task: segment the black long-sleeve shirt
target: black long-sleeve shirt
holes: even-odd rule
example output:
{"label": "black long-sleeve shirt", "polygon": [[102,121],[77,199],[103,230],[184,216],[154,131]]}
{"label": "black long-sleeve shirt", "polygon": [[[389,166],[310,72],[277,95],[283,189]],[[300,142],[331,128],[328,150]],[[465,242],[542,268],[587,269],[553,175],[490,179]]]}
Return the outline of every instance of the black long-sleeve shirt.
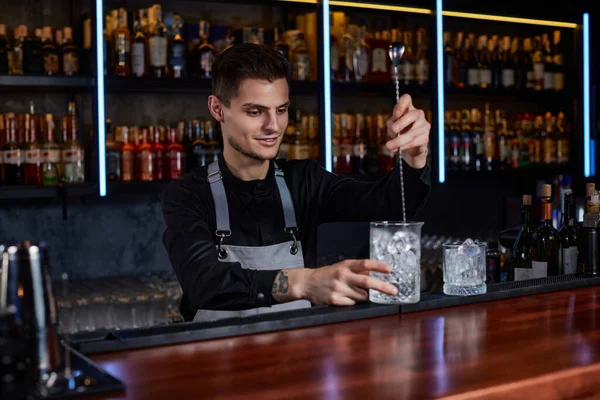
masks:
{"label": "black long-sleeve shirt", "polygon": [[[181,312],[186,320],[192,319],[197,309],[237,310],[260,307],[269,307],[277,302],[271,296],[272,285],[279,270],[267,271],[242,269],[240,262],[218,262],[216,247],[216,217],[214,203],[207,178],[207,167],[199,167],[169,185],[163,197],[163,215],[166,225],[163,240],[173,268],[183,290]],[[316,268],[317,248],[317,228],[320,223],[349,221],[362,222],[381,220],[401,220],[402,212],[399,167],[395,168],[376,182],[365,182],[327,172],[317,162],[309,160],[277,160],[278,166],[282,169],[294,204],[298,228],[297,238],[301,241],[305,268]],[[244,246],[266,246],[289,241],[291,236],[284,232],[285,222],[279,194],[274,176],[273,162],[265,180],[243,181],[234,176],[220,157],[219,163],[227,196],[232,234],[223,243]],[[404,164],[404,171],[407,218],[413,215],[424,202],[430,190],[430,172],[428,167],[418,170]]]}

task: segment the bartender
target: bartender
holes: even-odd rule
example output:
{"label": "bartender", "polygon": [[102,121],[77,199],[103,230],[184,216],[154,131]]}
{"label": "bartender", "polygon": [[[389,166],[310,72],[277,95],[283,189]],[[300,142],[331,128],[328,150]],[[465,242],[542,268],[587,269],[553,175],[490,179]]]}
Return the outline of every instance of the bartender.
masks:
{"label": "bartender", "polygon": [[[273,48],[255,44],[238,44],[220,53],[213,64],[212,77],[213,92],[208,98],[208,108],[221,127],[223,138],[223,151],[218,160],[194,170],[170,184],[163,197],[163,215],[166,226],[163,242],[183,292],[180,309],[185,320],[204,321],[310,307],[314,305],[351,305],[368,299],[368,289],[375,289],[393,296],[398,292],[393,285],[370,276],[371,272],[390,273],[389,265],[370,260],[349,260],[317,268],[317,226],[322,223],[349,221],[402,220],[402,205],[399,168],[395,168],[376,182],[365,182],[328,172],[313,160],[275,160],[288,123],[290,67],[286,58]],[[405,94],[395,106],[387,127],[389,138],[386,146],[389,151],[402,150],[407,217],[412,216],[423,204],[430,190],[430,172],[426,164],[430,127],[423,111],[414,107],[410,96]]]}

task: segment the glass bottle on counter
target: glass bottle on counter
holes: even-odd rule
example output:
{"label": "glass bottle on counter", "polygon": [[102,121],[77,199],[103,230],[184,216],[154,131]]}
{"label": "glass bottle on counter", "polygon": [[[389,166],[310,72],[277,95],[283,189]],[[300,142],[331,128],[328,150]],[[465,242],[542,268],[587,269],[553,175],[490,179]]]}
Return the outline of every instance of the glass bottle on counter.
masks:
{"label": "glass bottle on counter", "polygon": [[186,75],[186,42],[182,35],[183,25],[183,20],[179,14],[175,14],[173,24],[171,28],[172,30],[172,36],[169,41],[169,76],[173,78],[184,78]]}
{"label": "glass bottle on counter", "polygon": [[[523,195],[521,210],[521,225],[520,230],[513,247],[514,267],[513,272],[509,269],[508,273],[513,273],[515,281],[531,279],[533,275],[532,272],[531,256],[533,235],[532,218],[532,195]],[[513,277],[509,277],[505,280],[512,281]]]}
{"label": "glass bottle on counter", "polygon": [[115,136],[112,130],[112,121],[108,119],[106,121],[106,175],[109,180],[117,181],[121,179],[121,147],[119,143],[115,140]]}
{"label": "glass bottle on counter", "polygon": [[41,147],[37,139],[37,130],[34,115],[26,114],[25,119],[26,144],[24,147],[24,154],[23,171],[24,183],[27,185],[41,185],[43,182],[42,157]]}
{"label": "glass bottle on counter", "polygon": [[77,75],[79,72],[79,50],[75,44],[73,40],[72,31],[72,27],[64,27],[64,41],[61,48],[62,62],[62,71],[64,75],[69,76]]}
{"label": "glass bottle on counter", "polygon": [[134,31],[131,48],[132,70],[132,76],[141,77],[146,74],[147,54],[147,43],[142,23],[145,13],[145,9],[140,9],[134,23]]}
{"label": "glass bottle on counter", "polygon": [[54,118],[52,114],[46,114],[45,118],[46,122],[46,131],[45,142],[42,146],[42,160],[43,164],[42,168],[43,174],[43,185],[57,185],[61,179],[61,151],[60,147],[55,140],[55,131]]}
{"label": "glass bottle on counter", "polygon": [[24,183],[22,162],[23,158],[22,154],[22,150],[19,144],[17,130],[15,115],[13,113],[9,113],[7,119],[7,124],[6,128],[7,138],[2,150],[4,173],[4,183],[7,185],[23,185]]}
{"label": "glass bottle on counter", "polygon": [[210,79],[212,75],[212,66],[217,52],[215,47],[209,42],[210,25],[208,21],[201,20],[199,26],[199,34],[201,39],[201,43],[197,49],[195,58],[197,63],[196,68],[197,68],[196,77],[203,79]]}
{"label": "glass bottle on counter", "polygon": [[546,183],[543,187],[542,198],[542,208],[541,223],[533,235],[532,246],[532,277],[536,278],[559,275],[561,271],[561,238],[559,232],[553,227],[552,212],[552,186]]}
{"label": "glass bottle on counter", "polygon": [[115,68],[114,72],[115,76],[130,76],[131,72],[130,47],[130,32],[127,23],[127,11],[123,8],[119,8],[118,13],[118,25],[113,34],[113,38],[114,60]]}
{"label": "glass bottle on counter", "polygon": [[6,24],[0,24],[0,74],[8,74],[10,71],[9,57],[10,55],[10,44],[6,32]]}
{"label": "glass bottle on counter", "polygon": [[166,76],[167,64],[167,54],[168,42],[167,29],[162,20],[162,6],[157,4],[153,6],[153,11],[156,21],[156,22],[152,28],[152,31],[148,40],[149,45],[151,72],[154,77],[158,78],[162,78]]}
{"label": "glass bottle on counter", "polygon": [[150,126],[150,135],[153,139],[154,165],[153,169],[154,175],[154,180],[161,180],[165,179],[165,152],[166,150],[164,144],[164,131],[163,131],[157,127]]}
{"label": "glass bottle on counter", "polygon": [[569,189],[564,192],[564,197],[562,215],[563,219],[560,234],[562,245],[562,273],[566,275],[569,274],[575,274],[577,270],[578,249],[577,244],[578,237],[576,228],[575,227],[575,202],[572,190]]}
{"label": "glass bottle on counter", "polygon": [[169,142],[167,146],[166,159],[167,157],[166,170],[166,175],[167,179],[178,179],[185,173],[186,164],[185,149],[178,139],[176,128],[172,127],[169,130]]}
{"label": "glass bottle on counter", "polygon": [[141,142],[138,148],[137,155],[138,158],[137,171],[138,180],[143,181],[152,181],[154,178],[153,168],[154,166],[154,150],[152,145],[149,139],[149,132],[148,128],[142,128],[141,133],[142,137]]}
{"label": "glass bottle on counter", "polygon": [[121,136],[123,143],[121,147],[121,177],[122,181],[133,181],[135,177],[135,161],[136,147],[133,142],[131,136],[131,132],[127,126],[123,126],[121,129]]}
{"label": "glass bottle on counter", "polygon": [[[64,147],[62,151],[62,157],[64,172],[63,180],[67,183],[82,183],[85,181],[84,162],[84,151],[78,140],[77,123],[77,117],[73,115],[63,117],[62,121],[63,129],[63,139]],[[69,133],[69,121],[70,123],[70,136]]]}

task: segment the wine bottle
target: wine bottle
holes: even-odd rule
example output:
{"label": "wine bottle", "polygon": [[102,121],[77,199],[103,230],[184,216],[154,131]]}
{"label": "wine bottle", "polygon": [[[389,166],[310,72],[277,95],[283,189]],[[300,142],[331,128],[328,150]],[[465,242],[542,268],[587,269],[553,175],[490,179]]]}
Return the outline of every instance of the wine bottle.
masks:
{"label": "wine bottle", "polygon": [[562,211],[563,216],[562,227],[560,231],[562,246],[562,271],[564,275],[577,273],[578,246],[577,248],[577,232],[575,226],[575,203],[573,193],[570,189],[564,192],[563,210]]}
{"label": "wine bottle", "polygon": [[561,240],[559,232],[553,227],[552,220],[552,186],[548,184],[544,184],[541,201],[542,205],[541,223],[533,235],[532,258],[532,270],[533,278],[539,278],[548,276],[559,275],[561,271]]}
{"label": "wine bottle", "polygon": [[531,223],[532,213],[532,199],[531,195],[523,195],[521,210],[521,227],[513,247],[514,265],[514,271],[508,270],[509,274],[513,273],[514,277],[508,276],[506,280],[510,281],[514,279],[515,281],[522,280],[531,279],[532,275],[531,250],[532,244],[533,228]]}

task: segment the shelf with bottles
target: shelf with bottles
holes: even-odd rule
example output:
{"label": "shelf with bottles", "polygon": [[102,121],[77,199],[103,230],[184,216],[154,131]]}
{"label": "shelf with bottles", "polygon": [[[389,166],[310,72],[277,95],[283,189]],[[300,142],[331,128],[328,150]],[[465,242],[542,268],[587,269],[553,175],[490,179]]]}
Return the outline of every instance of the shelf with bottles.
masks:
{"label": "shelf with bottles", "polygon": [[30,88],[35,86],[58,88],[90,87],[93,81],[89,75],[92,71],[91,36],[91,18],[85,13],[82,23],[82,37],[79,43],[75,41],[72,27],[54,28],[48,25],[28,31],[28,25],[17,25],[10,39],[5,24],[0,24],[0,88],[8,86]]}
{"label": "shelf with bottles", "polygon": [[[536,28],[519,26],[487,25],[478,37],[472,30],[472,25],[462,25],[463,29],[444,32],[444,81],[447,94],[452,95],[496,96],[513,97],[538,101],[555,101],[565,98],[573,97],[578,87],[572,84],[576,81],[568,79],[573,73],[573,58],[564,45],[572,37],[572,32],[546,27]],[[463,33],[468,29],[469,34]]]}
{"label": "shelf with bottles", "polygon": [[[133,12],[133,18],[128,18],[128,11],[124,8],[112,9],[106,17],[104,46],[105,50],[104,70],[106,76],[133,77],[163,79],[167,78],[182,79],[194,86],[199,84],[202,88],[210,80],[212,65],[217,54],[235,43],[257,43],[270,45],[277,49],[289,59],[291,67],[291,77],[293,81],[300,81],[311,89],[315,89],[318,78],[317,55],[317,19],[315,11],[296,15],[294,24],[297,28],[284,30],[279,25],[267,29],[262,26],[247,26],[235,28],[229,24],[212,24],[207,20],[184,21],[182,14],[175,12],[163,13],[163,7],[158,3],[147,9],[143,8]],[[170,81],[167,83],[149,83],[166,90],[170,84],[183,88],[187,84]],[[108,86],[118,86],[120,81],[115,79]],[[298,88],[306,93],[315,92],[302,89],[300,84]],[[199,79],[198,83],[192,83],[189,79]],[[128,81],[127,85],[134,85]],[[149,90],[154,90],[151,85]]]}
{"label": "shelf with bottles", "polygon": [[571,127],[564,113],[552,114],[548,112],[544,114],[523,113],[507,116],[503,110],[491,110],[487,103],[484,112],[476,108],[450,111],[445,112],[445,146],[446,168],[449,178],[484,176],[497,176],[517,178],[536,177],[549,177],[570,170],[570,150],[572,136]]}
{"label": "shelf with bottles", "polygon": [[[108,92],[117,92],[121,91],[154,93],[157,92],[189,92],[205,94],[210,94],[212,89],[211,79],[175,78],[134,77],[129,77],[107,77],[105,81],[105,87]],[[290,81],[290,95],[294,96],[305,95],[315,96],[319,94],[320,87],[319,83],[315,81]]]}
{"label": "shelf with bottles", "polygon": [[[430,59],[434,60],[434,55],[429,52],[427,29],[421,26],[429,26],[426,17],[417,28],[397,18],[375,13],[371,16],[365,16],[362,12],[356,15],[356,10],[344,8],[344,11],[335,11],[331,13],[331,37],[330,42],[332,93],[345,95],[354,93],[395,97],[394,72],[388,52],[392,42],[401,41],[405,47],[398,76],[401,93],[408,92],[420,95],[427,95],[431,93]],[[422,16],[410,15],[412,22],[415,16],[417,23]],[[353,23],[357,21],[361,24]]]}
{"label": "shelf with bottles", "polygon": [[69,102],[69,113],[60,119],[61,139],[55,133],[55,120],[53,114],[49,113],[38,115],[31,101],[29,113],[21,114],[10,112],[0,116],[0,130],[2,139],[0,146],[2,154],[1,173],[0,177],[3,193],[0,197],[7,198],[48,197],[65,192],[66,188],[80,186],[83,193],[95,185],[86,183],[85,150],[79,139],[80,133],[80,124],[77,115],[75,102]]}

